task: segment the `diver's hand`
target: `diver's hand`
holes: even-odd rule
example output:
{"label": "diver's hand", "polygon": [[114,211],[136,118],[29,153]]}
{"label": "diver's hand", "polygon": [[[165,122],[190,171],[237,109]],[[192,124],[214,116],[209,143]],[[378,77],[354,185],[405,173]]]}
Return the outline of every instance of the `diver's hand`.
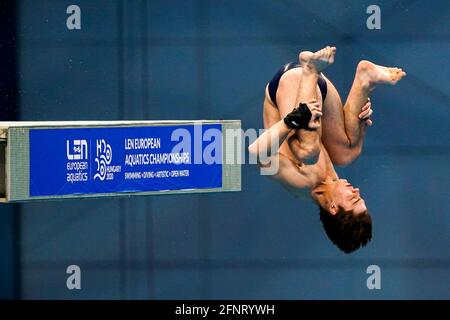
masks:
{"label": "diver's hand", "polygon": [[372,116],[373,112],[373,111],[371,107],[371,102],[369,97],[366,103],[361,110],[361,112],[358,116],[361,121],[364,121],[365,124],[369,126],[370,126],[374,123],[373,122],[370,118]]}
{"label": "diver's hand", "polygon": [[308,124],[308,126],[311,130],[315,130],[319,128],[321,124],[322,109],[320,104],[316,99],[312,99],[306,102],[306,103],[311,113],[311,118]]}
{"label": "diver's hand", "polygon": [[322,115],[322,111],[320,106],[316,99],[312,99],[304,103],[300,103],[298,107],[294,108],[284,119],[285,124],[292,129],[297,129],[316,130],[320,125],[320,118]]}

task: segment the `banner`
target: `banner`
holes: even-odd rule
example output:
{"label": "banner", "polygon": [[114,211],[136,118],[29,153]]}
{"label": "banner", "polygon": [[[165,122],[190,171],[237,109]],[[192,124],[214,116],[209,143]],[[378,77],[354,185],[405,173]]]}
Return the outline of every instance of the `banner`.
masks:
{"label": "banner", "polygon": [[134,127],[75,128],[61,129],[31,129],[29,134],[30,144],[30,196],[46,196],[80,194],[97,194],[127,192],[164,191],[175,190],[222,188],[222,124],[205,124],[203,125],[181,125]]}

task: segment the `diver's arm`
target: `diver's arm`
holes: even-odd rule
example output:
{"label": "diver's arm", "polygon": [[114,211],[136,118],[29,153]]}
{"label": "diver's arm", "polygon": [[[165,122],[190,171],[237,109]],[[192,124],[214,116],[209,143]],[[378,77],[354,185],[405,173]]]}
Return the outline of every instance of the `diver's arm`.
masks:
{"label": "diver's arm", "polygon": [[270,157],[278,152],[280,146],[285,140],[292,129],[288,127],[282,119],[263,133],[250,145],[248,149],[250,154],[254,156],[263,157]]}
{"label": "diver's arm", "polygon": [[288,136],[291,131],[295,130],[295,136],[300,140],[295,142],[295,148],[294,152],[299,153],[295,156],[302,160],[309,160],[312,152],[319,149],[320,139],[318,129],[320,126],[321,109],[319,104],[314,98],[306,103],[301,104],[281,120],[267,130],[248,147],[249,151],[251,155],[260,157],[270,157],[278,152],[280,146]]}

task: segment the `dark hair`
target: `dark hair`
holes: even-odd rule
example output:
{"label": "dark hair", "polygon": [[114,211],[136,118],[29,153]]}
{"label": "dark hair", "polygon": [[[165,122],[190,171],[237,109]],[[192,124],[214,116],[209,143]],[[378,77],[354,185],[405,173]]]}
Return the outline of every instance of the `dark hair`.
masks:
{"label": "dark hair", "polygon": [[340,211],[335,215],[330,214],[330,213],[322,208],[320,208],[320,220],[321,220],[325,231],[329,239],[340,249],[346,253],[350,253],[367,244],[372,239],[372,222],[371,217],[368,211],[366,211],[360,214],[356,215],[352,213]]}

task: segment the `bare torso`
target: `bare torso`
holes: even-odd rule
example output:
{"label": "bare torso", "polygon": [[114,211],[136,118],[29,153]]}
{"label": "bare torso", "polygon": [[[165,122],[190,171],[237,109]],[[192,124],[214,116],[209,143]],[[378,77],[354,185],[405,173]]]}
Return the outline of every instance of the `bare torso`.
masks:
{"label": "bare torso", "polygon": [[[320,153],[316,163],[308,164],[303,163],[295,156],[291,150],[290,143],[293,139],[298,139],[295,131],[292,131],[280,147],[279,152],[280,170],[285,170],[287,175],[293,176],[297,176],[298,181],[303,181],[297,186],[291,183],[286,183],[283,179],[277,178],[293,195],[303,197],[309,195],[309,190],[304,188],[305,182],[304,184],[305,179],[310,188],[312,188],[318,184],[331,174],[332,176],[336,175],[332,163],[328,154],[321,142],[320,145]],[[263,110],[264,128],[267,129],[278,123],[281,119],[280,111],[273,103],[270,98],[266,87]]]}

